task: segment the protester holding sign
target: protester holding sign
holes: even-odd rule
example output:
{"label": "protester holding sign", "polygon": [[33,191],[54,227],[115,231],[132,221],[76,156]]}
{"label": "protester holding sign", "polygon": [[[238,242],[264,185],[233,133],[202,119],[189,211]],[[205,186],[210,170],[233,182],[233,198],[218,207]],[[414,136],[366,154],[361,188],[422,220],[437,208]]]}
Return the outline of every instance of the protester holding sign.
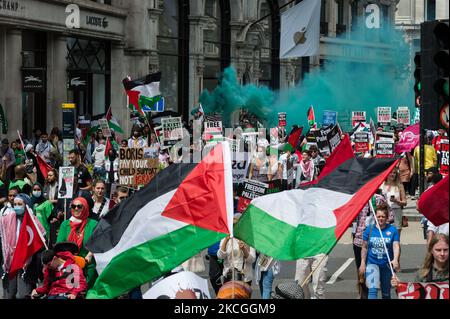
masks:
{"label": "protester holding sign", "polygon": [[146,146],[146,141],[142,136],[142,129],[139,125],[135,125],[132,131],[133,131],[132,134],[131,138],[128,141],[128,147],[131,148],[141,148]]}
{"label": "protester holding sign", "polygon": [[[428,247],[423,266],[419,270],[416,275],[415,282],[427,283],[434,282],[449,282],[449,237],[444,234],[437,234],[432,239]],[[397,276],[393,276],[391,283],[392,287],[397,287],[399,283],[399,280]]]}

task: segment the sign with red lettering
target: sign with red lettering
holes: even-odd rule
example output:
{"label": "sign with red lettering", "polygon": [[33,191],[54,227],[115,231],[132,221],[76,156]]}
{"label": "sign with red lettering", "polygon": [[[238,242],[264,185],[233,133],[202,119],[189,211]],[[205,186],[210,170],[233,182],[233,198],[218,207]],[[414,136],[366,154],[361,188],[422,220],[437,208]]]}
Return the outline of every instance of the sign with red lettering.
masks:
{"label": "sign with red lettering", "polygon": [[278,118],[279,122],[278,126],[281,127],[286,127],[287,124],[286,119],[286,114],[285,112],[281,112],[279,113],[278,114]]}
{"label": "sign with red lettering", "polygon": [[243,188],[240,194],[240,198],[239,198],[237,211],[240,212],[244,212],[247,207],[250,204],[251,200],[260,196],[265,195],[267,190],[270,186],[268,184],[253,180],[246,179],[244,183]]}
{"label": "sign with red lettering", "polygon": [[366,122],[366,112],[364,111],[353,111],[352,114],[351,118],[352,122],[352,127],[356,127],[360,122]]}
{"label": "sign with red lettering", "polygon": [[149,183],[159,170],[159,160],[151,157],[153,149],[149,148],[120,148],[119,153],[119,184],[132,187],[136,189]]}
{"label": "sign with red lettering", "polygon": [[424,283],[408,283],[400,282],[396,290],[399,299],[449,299],[449,282]]}

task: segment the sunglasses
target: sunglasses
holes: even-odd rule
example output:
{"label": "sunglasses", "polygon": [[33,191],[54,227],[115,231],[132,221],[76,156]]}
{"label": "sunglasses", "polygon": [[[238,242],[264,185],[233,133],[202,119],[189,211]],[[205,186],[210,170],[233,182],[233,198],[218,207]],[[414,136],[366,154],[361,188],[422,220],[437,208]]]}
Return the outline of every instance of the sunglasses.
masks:
{"label": "sunglasses", "polygon": [[81,209],[79,210],[83,209],[83,205],[79,204],[80,205],[71,204],[70,208],[71,207],[73,209]]}
{"label": "sunglasses", "polygon": [[117,197],[121,200],[123,200],[129,197],[126,196],[123,196],[121,197]]}
{"label": "sunglasses", "polygon": [[8,197],[14,197],[14,198],[18,195],[8,195]]}

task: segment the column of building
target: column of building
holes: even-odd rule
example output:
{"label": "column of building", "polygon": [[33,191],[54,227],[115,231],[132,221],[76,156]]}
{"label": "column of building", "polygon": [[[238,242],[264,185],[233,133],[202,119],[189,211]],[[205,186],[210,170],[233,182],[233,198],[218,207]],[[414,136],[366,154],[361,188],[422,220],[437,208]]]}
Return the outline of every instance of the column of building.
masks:
{"label": "column of building", "polygon": [[67,89],[67,56],[68,52],[67,47],[67,37],[62,34],[53,34],[49,33],[47,37],[47,116],[47,128],[59,127],[62,130],[62,113],[61,108],[62,104],[68,102]]}
{"label": "column of building", "polygon": [[22,85],[21,80],[22,54],[22,32],[18,29],[6,29],[5,39],[4,62],[5,68],[3,75],[4,91],[5,101],[3,106],[6,113],[6,117],[8,121],[8,127],[9,127],[7,136],[10,140],[18,138],[17,133],[13,128],[17,129],[22,127],[23,112],[22,111]]}

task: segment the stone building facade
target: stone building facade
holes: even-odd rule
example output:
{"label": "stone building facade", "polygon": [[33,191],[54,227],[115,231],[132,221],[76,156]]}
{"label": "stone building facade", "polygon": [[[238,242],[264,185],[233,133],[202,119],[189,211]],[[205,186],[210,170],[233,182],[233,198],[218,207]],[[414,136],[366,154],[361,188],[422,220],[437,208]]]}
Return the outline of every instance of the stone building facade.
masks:
{"label": "stone building facade", "polygon": [[[240,82],[265,85],[277,90],[301,84],[305,74],[325,61],[346,60],[358,63],[371,63],[375,56],[388,53],[389,47],[382,43],[369,43],[351,38],[350,31],[365,28],[364,23],[356,23],[358,17],[362,21],[369,14],[366,9],[369,4],[377,4],[384,19],[393,24],[398,0],[322,0],[320,55],[279,61],[280,29],[280,14],[300,1],[275,0],[77,0],[1,0],[0,5],[0,101],[6,111],[9,124],[8,138],[15,138],[17,128],[29,136],[34,127],[50,129],[62,125],[61,104],[65,102],[77,103],[78,115],[94,115],[104,113],[111,104],[113,113],[127,132],[131,128],[122,81],[127,76],[137,78],[158,70],[162,71],[161,90],[166,100],[166,109],[177,111],[188,121],[191,109],[197,106],[200,94],[205,89],[211,90],[216,86],[220,72],[229,65],[235,65]],[[75,22],[73,4],[79,9],[80,25],[76,27],[67,27]],[[363,57],[359,48],[370,49],[371,54]],[[26,81],[35,81],[34,85],[24,85]]]}

